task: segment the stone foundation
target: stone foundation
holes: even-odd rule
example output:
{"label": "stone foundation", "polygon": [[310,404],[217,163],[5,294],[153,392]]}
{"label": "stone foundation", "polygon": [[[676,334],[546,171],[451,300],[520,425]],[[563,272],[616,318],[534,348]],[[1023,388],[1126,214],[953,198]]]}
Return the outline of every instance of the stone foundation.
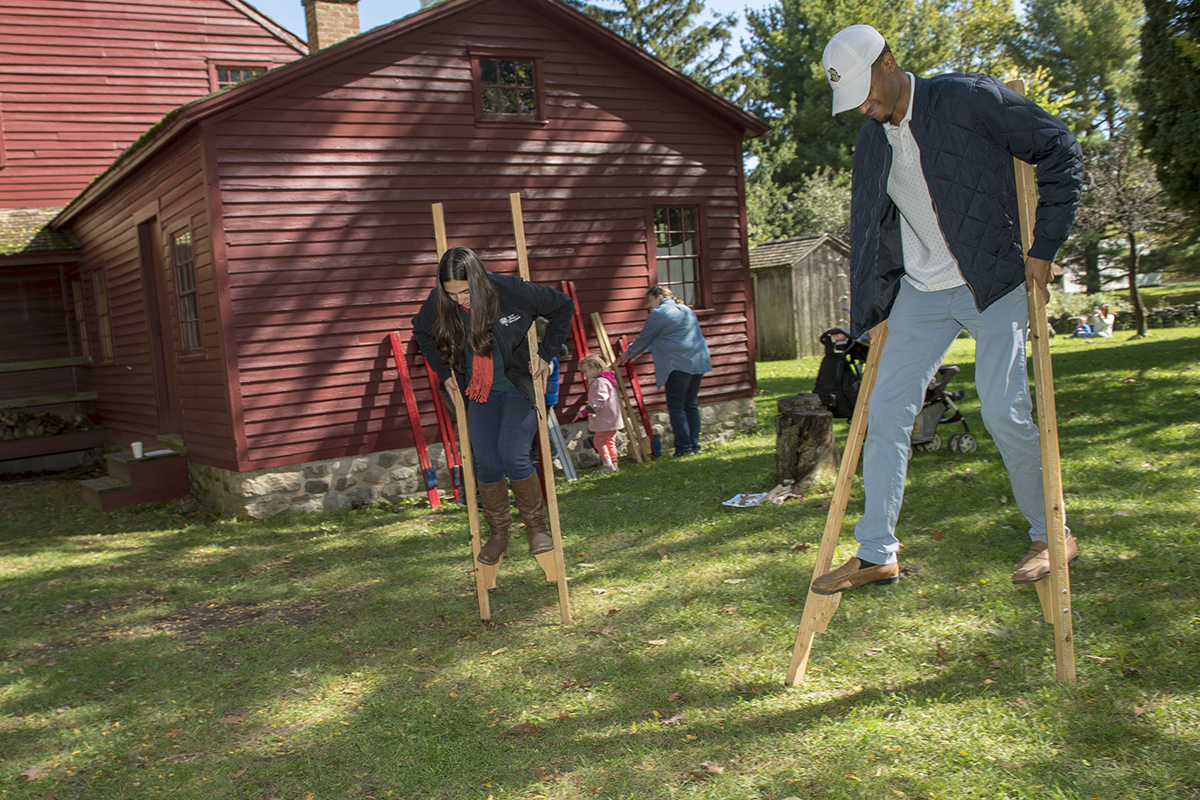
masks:
{"label": "stone foundation", "polygon": [[[309,462],[238,473],[191,462],[190,467],[193,493],[202,503],[224,515],[264,519],[286,511],[316,513],[427,497],[415,447]],[[702,442],[709,443],[723,440],[757,425],[752,397],[701,406]],[[561,425],[576,468],[598,466],[601,459],[587,443],[589,435],[585,421]],[[428,444],[429,456],[438,472],[438,484],[443,500],[453,496],[442,445],[438,442]],[[661,436],[662,451],[669,455],[674,443],[666,410],[650,413],[652,430]],[[623,458],[627,458],[624,433],[618,433],[617,442]]]}

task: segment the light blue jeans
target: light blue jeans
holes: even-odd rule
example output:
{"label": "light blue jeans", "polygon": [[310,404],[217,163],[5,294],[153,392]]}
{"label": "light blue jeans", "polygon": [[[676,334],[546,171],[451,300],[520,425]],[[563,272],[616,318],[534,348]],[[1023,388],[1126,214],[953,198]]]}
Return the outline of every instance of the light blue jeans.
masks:
{"label": "light blue jeans", "polygon": [[896,562],[899,544],[894,532],[903,501],[912,427],[924,400],[925,390],[954,339],[964,326],[976,341],[976,387],[981,404],[983,421],[1003,457],[1018,508],[1029,522],[1031,540],[1046,541],[1046,524],[1038,427],[1034,420],[1026,367],[1027,301],[1024,283],[979,313],[971,291],[966,285],[936,292],[922,292],[903,280],[888,320],[888,331],[868,409],[868,429],[863,448],[864,514],[855,527],[859,559],[882,564]]}

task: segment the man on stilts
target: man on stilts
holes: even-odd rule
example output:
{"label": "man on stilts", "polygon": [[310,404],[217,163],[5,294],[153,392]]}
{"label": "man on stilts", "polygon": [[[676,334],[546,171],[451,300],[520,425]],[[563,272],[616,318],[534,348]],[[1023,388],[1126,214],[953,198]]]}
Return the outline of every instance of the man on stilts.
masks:
{"label": "man on stilts", "polygon": [[[923,80],[901,70],[881,34],[869,25],[852,25],[836,34],[824,50],[823,66],[833,92],[833,114],[856,108],[871,118],[859,132],[855,147],[851,218],[851,334],[857,339],[886,319],[888,332],[868,410],[868,427],[863,449],[864,514],[854,529],[859,551],[840,568],[813,579],[812,592],[829,595],[871,584],[889,584],[898,581],[896,525],[903,498],[912,426],[929,382],[956,335],[965,327],[976,341],[976,380],[984,422],[1003,456],[1018,507],[1028,521],[1031,545],[1011,578],[1017,584],[1039,581],[1050,573],[1040,448],[1026,371],[1027,293],[1046,293],[1056,253],[1069,234],[1082,189],[1082,155],[1077,142],[1062,122],[995,79],[980,75],[947,74]],[[1012,158],[1036,164],[1039,190],[1033,245],[1022,253]],[[1077,545],[1068,532],[1065,544],[1068,563],[1077,559]]]}

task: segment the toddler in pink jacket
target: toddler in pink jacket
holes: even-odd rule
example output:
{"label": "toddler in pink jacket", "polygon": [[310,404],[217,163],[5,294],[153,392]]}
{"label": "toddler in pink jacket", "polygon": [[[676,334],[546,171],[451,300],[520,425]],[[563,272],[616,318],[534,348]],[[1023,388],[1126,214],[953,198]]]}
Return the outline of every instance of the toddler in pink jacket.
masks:
{"label": "toddler in pink jacket", "polygon": [[588,429],[592,432],[594,444],[602,459],[602,470],[608,472],[618,472],[618,453],[615,443],[615,436],[621,425],[621,417],[615,372],[605,368],[605,363],[600,357],[592,355],[581,360],[580,367],[588,381],[589,387],[587,404],[588,410]]}

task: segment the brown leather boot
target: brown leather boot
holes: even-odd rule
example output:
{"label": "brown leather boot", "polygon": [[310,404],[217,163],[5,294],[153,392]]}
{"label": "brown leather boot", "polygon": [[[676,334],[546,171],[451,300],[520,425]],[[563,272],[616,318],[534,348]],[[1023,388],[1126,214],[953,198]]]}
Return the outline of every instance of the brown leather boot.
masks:
{"label": "brown leather boot", "polygon": [[516,505],[525,525],[529,542],[529,553],[533,555],[551,551],[555,545],[546,524],[544,510],[544,500],[539,478],[536,472],[519,481],[510,481]]}
{"label": "brown leather boot", "polygon": [[489,535],[487,541],[481,548],[477,558],[480,563],[488,565],[495,565],[508,549],[512,519],[509,504],[509,495],[507,482],[503,479],[497,483],[477,483],[485,519],[489,527]]}

